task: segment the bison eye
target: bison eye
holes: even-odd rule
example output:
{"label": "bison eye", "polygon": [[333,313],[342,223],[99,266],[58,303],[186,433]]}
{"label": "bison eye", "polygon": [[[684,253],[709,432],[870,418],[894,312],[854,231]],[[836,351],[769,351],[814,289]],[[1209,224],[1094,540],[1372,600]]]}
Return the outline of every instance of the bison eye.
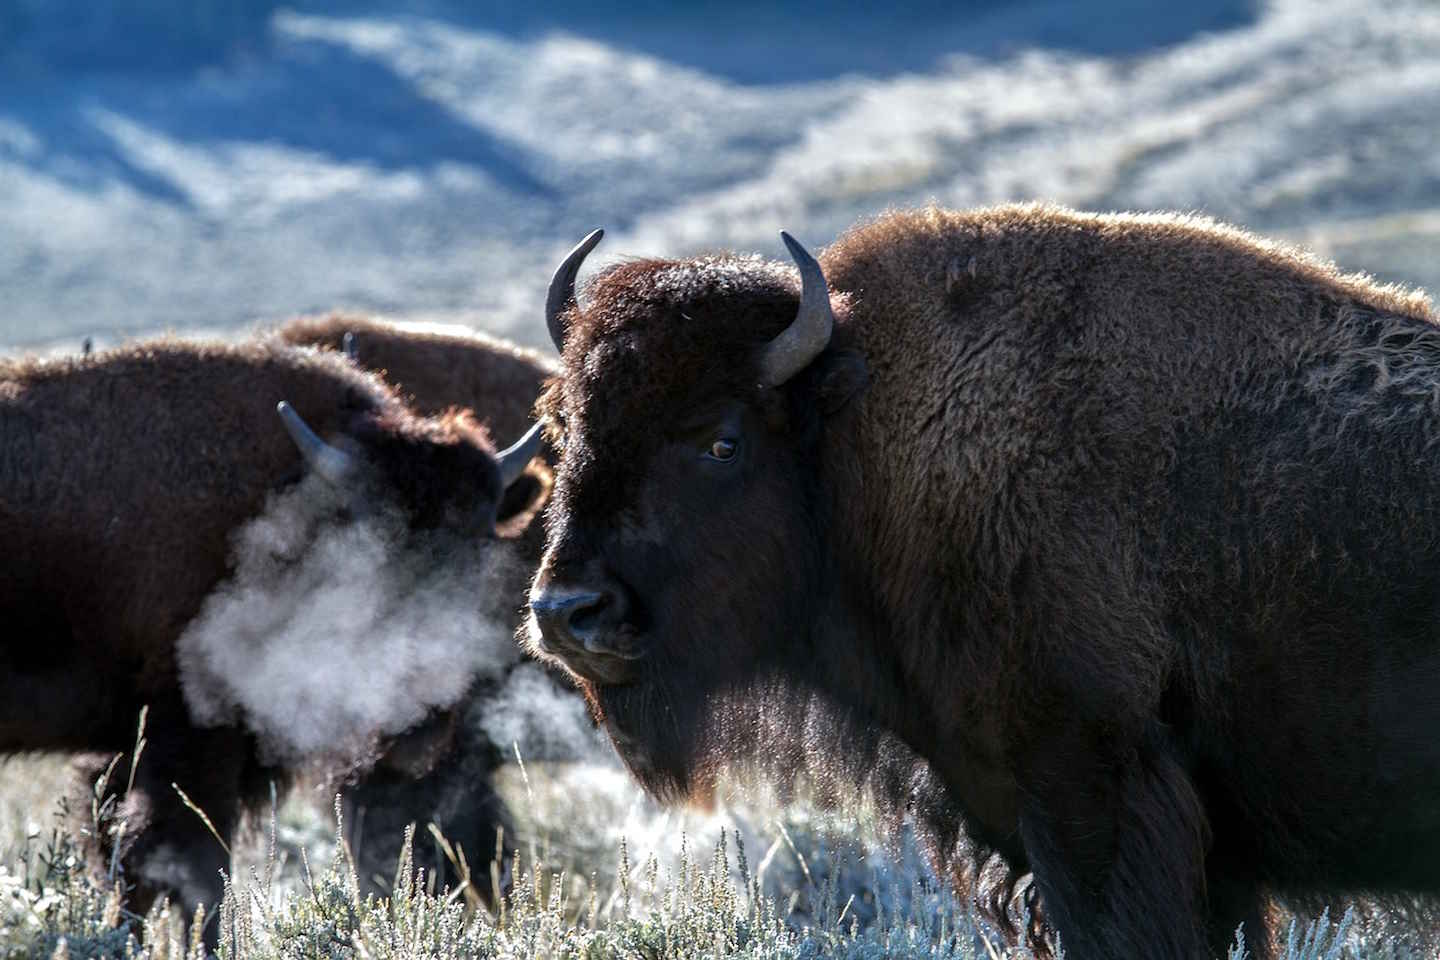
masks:
{"label": "bison eye", "polygon": [[705,456],[713,460],[721,462],[728,462],[733,460],[738,449],[738,441],[730,438],[719,438],[712,443]]}

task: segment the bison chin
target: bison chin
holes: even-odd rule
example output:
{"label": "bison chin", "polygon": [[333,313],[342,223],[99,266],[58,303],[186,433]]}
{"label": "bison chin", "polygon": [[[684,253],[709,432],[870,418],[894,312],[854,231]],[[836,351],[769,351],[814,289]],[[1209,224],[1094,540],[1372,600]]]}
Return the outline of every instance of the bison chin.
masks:
{"label": "bison chin", "polygon": [[595,717],[609,737],[629,772],[646,792],[665,805],[689,803],[708,808],[713,802],[715,779],[697,762],[702,754],[702,695],[681,695],[659,682],[644,682],[622,685],[601,685],[582,680],[581,687]]}
{"label": "bison chin", "polygon": [[777,671],[762,676],[718,682],[704,689],[682,688],[652,675],[650,681],[620,686],[582,685],[593,710],[633,777],[658,801],[712,807],[721,780],[764,784],[784,803],[800,795],[827,808],[877,799],[900,820],[910,813],[927,822],[939,811],[954,812],[953,802],[923,759],[898,738],[826,693]]}

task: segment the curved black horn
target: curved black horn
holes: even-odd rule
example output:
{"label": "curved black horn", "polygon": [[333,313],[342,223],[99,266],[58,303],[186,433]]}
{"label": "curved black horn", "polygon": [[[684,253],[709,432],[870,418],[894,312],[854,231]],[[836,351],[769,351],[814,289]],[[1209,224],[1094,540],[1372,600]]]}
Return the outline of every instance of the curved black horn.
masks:
{"label": "curved black horn", "polygon": [[832,333],[834,321],[827,284],[820,265],[801,244],[785,231],[781,231],[781,237],[799,269],[802,281],[801,301],[794,321],[762,350],[759,360],[762,385],[777,386],[784,383],[806,366],[828,346]]}
{"label": "curved black horn", "polygon": [[523,437],[508,448],[498,453],[496,459],[500,469],[502,484],[502,489],[511,486],[522,474],[526,465],[533,459],[540,449],[542,436],[540,423],[535,423]]}
{"label": "curved black horn", "polygon": [[357,339],[353,331],[346,331],[343,336],[342,341],[342,350],[345,357],[353,363],[358,364],[358,352]]}
{"label": "curved black horn", "polygon": [[284,426],[310,468],[327,481],[337,486],[343,486],[355,474],[356,462],[352,456],[325,443],[305,422],[287,401],[280,401],[276,408]]}
{"label": "curved black horn", "polygon": [[604,236],[604,229],[596,229],[589,234],[572,249],[554,273],[548,291],[546,305],[546,322],[552,341],[559,352],[563,353],[566,332],[561,324],[561,315],[574,298],[574,283],[580,267],[588,255]]}

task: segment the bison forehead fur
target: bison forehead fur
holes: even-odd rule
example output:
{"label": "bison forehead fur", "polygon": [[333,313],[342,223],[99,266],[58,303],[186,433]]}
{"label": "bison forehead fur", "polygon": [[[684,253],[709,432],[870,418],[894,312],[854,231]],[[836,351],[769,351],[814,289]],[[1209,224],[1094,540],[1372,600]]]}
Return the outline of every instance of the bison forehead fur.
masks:
{"label": "bison forehead fur", "polygon": [[1265,894],[1359,888],[1424,891],[1440,886],[1440,754],[1429,737],[1440,711],[1440,328],[1427,300],[1198,217],[1083,214],[1042,205],[957,213],[937,209],[888,215],[850,231],[821,256],[837,321],[831,345],[787,384],[758,387],[755,352],[795,315],[798,285],[785,267],[744,258],[633,262],[601,274],[567,316],[563,372],[541,401],[561,448],[546,556],[531,597],[552,583],[606,583],[607,608],[629,663],[611,678],[586,651],[565,655],[636,773],[659,792],[684,791],[727,754],[778,749],[755,735],[780,676],[854,727],[896,739],[933,769],[934,811],[959,806],[972,839],[1030,870],[1070,957],[1198,957],[1223,948],[1242,919],[1262,952]]}

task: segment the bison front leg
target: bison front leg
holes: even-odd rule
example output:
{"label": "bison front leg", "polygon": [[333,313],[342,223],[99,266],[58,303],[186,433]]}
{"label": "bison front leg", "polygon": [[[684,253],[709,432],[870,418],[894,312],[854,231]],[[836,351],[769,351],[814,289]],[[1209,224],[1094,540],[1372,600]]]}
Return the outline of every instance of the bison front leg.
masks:
{"label": "bison front leg", "polygon": [[1235,941],[1237,928],[1243,929],[1246,952],[1250,960],[1270,960],[1276,953],[1272,941],[1271,902],[1246,865],[1211,849],[1207,864],[1207,885],[1211,954],[1223,958]]}
{"label": "bison front leg", "polygon": [[[238,822],[244,793],[243,777],[252,745],[246,736],[233,728],[199,729],[191,726],[181,703],[152,706],[146,730],[148,742],[137,765],[134,784],[125,792],[125,776],[118,776],[115,785],[123,792],[115,814],[126,826],[118,838],[120,846],[105,853],[118,856],[131,890],[127,906],[141,914],[162,895],[189,911],[202,903],[213,916],[223,893],[220,870],[229,868],[228,845]],[[177,786],[205,816],[205,820],[180,797]],[[211,922],[206,929],[207,942],[211,942],[216,928]]]}
{"label": "bison front leg", "polygon": [[1026,798],[1022,804],[1019,832],[1049,919],[1059,933],[1066,956],[1072,960],[1142,957],[1152,960],[1196,960],[1210,957],[1205,916],[1205,851],[1209,834],[1201,804],[1184,771],[1155,736],[1127,754],[1107,756],[1097,742],[1080,743],[1073,735],[1048,746],[1046,758],[1023,777]]}

